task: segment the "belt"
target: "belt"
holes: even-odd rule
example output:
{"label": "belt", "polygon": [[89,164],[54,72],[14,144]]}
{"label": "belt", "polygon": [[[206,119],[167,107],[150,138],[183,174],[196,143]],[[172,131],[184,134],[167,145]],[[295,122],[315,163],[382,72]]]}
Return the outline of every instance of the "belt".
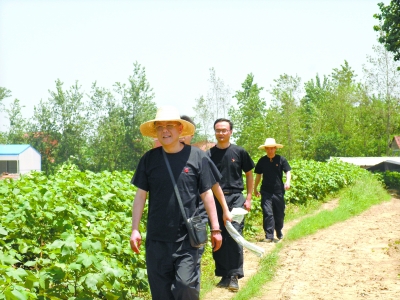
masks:
{"label": "belt", "polygon": [[225,195],[233,194],[238,193],[242,193],[242,190],[238,189],[224,189],[223,192]]}

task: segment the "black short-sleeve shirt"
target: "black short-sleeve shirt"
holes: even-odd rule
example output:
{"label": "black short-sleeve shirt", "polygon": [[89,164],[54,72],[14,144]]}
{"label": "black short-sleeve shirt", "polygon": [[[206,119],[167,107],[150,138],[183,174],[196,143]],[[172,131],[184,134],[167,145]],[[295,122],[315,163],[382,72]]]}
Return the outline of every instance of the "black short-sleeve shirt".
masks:
{"label": "black short-sleeve shirt", "polygon": [[[148,208],[147,231],[147,238],[150,239],[168,242],[178,241],[185,237],[187,233],[186,227],[184,223],[171,179],[162,154],[162,147],[158,147],[150,150],[142,157],[139,163],[131,182],[137,187],[148,192]],[[180,195],[185,211],[187,217],[192,216],[196,210],[198,195],[210,189],[216,182],[214,177],[210,169],[209,161],[204,152],[195,147],[184,145],[184,147],[180,152],[167,155]]]}
{"label": "black short-sleeve shirt", "polygon": [[288,162],[285,157],[276,154],[272,160],[266,155],[261,157],[257,163],[255,169],[256,174],[263,174],[262,183],[260,190],[271,193],[284,193],[283,172],[287,173],[291,168]]}
{"label": "black short-sleeve shirt", "polygon": [[254,163],[248,153],[242,147],[232,144],[228,148],[220,149],[215,146],[208,150],[207,153],[218,169],[222,173],[222,178],[219,183],[223,191],[224,190],[243,190],[244,186],[242,172],[246,172],[251,171],[254,167]]}

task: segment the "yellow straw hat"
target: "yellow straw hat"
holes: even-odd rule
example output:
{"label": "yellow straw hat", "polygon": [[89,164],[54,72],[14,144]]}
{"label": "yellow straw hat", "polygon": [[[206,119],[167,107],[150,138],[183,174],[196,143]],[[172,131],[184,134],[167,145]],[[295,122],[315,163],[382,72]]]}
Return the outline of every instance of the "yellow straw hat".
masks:
{"label": "yellow straw hat", "polygon": [[259,146],[258,149],[262,149],[260,150],[267,148],[265,147],[270,147],[283,148],[283,145],[281,144],[277,144],[274,138],[267,138],[265,141],[264,145]]}
{"label": "yellow straw hat", "polygon": [[184,136],[193,135],[195,131],[194,125],[189,122],[182,119],[181,120],[179,112],[175,107],[169,106],[163,106],[158,108],[155,119],[146,122],[140,125],[140,131],[144,137],[145,136],[156,138],[157,134],[154,123],[158,121],[174,121],[179,122],[183,125],[183,129],[180,136]]}

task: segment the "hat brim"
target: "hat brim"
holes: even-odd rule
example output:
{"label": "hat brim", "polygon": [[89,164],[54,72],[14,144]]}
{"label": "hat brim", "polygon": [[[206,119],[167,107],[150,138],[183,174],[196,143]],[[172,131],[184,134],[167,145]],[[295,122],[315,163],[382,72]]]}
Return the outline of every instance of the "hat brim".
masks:
{"label": "hat brim", "polygon": [[262,145],[258,147],[258,149],[263,150],[267,147],[270,147],[283,148],[283,145],[281,144],[269,144],[265,145]]}
{"label": "hat brim", "polygon": [[195,129],[194,125],[187,121],[182,119],[172,119],[164,120],[158,119],[155,119],[148,121],[140,125],[140,131],[143,136],[151,137],[153,138],[157,138],[157,133],[154,124],[156,121],[160,122],[169,121],[173,122],[175,121],[180,123],[183,125],[183,129],[179,137],[184,136],[194,135]]}

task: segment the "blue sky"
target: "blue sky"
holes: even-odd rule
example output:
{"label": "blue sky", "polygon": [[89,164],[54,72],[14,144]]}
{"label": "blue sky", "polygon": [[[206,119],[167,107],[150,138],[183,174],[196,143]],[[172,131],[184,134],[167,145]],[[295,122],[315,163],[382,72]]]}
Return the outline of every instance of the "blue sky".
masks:
{"label": "blue sky", "polygon": [[[266,89],[263,95],[268,101],[268,89],[281,74],[297,75],[305,82],[318,75],[328,75],[346,60],[362,79],[362,65],[366,63],[366,55],[373,55],[372,46],[377,44],[376,35],[372,28],[377,22],[372,15],[379,12],[377,4],[380,0],[218,0],[211,1],[153,0],[95,0],[0,0],[0,86],[11,90],[13,96],[3,103],[8,105],[12,99],[18,98],[25,107],[22,114],[28,118],[32,115],[34,105],[49,98],[48,90],[55,90],[55,80],[60,79],[67,90],[78,79],[83,91],[89,92],[92,82],[97,81],[99,86],[111,89],[114,82],[127,82],[136,61],[145,67],[149,83],[153,88],[157,105],[177,105],[182,114],[194,115],[195,98],[208,93],[209,68],[213,67],[217,75],[234,91],[241,89],[241,84],[249,73],[254,73],[256,83]],[[4,114],[0,114],[0,126],[7,124]]]}

